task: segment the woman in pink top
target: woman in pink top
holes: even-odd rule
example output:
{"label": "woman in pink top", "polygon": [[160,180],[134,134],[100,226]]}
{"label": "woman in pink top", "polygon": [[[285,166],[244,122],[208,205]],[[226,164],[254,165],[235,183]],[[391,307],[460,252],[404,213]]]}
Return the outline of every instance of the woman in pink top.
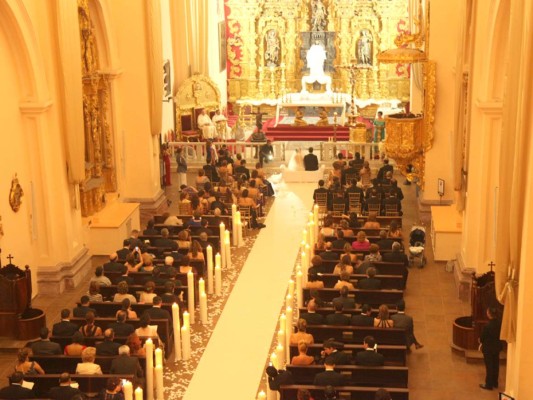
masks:
{"label": "woman in pink top", "polygon": [[356,240],[352,243],[352,247],[354,250],[367,251],[370,249],[370,243],[366,237],[366,235],[364,231],[358,231]]}

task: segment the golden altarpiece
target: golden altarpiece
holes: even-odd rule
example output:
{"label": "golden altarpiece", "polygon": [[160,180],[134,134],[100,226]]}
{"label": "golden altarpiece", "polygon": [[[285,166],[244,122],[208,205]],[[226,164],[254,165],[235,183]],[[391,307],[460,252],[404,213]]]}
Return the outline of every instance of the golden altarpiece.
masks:
{"label": "golden altarpiece", "polygon": [[108,122],[110,118],[110,97],[108,76],[99,69],[98,45],[89,8],[88,0],[78,0],[78,14],[79,20],[82,67],[84,129],[85,137],[85,178],[80,187],[80,199],[82,216],[87,217],[104,208],[106,199],[106,193],[116,191],[116,176],[113,135]]}

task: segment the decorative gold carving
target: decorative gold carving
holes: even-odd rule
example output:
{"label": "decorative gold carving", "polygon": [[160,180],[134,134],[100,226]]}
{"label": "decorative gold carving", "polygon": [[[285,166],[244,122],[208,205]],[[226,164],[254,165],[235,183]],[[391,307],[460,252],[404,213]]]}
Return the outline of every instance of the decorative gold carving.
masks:
{"label": "decorative gold carving", "polygon": [[435,105],[436,107],[436,62],[432,61],[429,61],[423,65],[424,71],[424,124],[425,128],[424,149],[426,151],[431,150],[434,136]]}
{"label": "decorative gold carving", "polygon": [[12,179],[10,192],[9,195],[9,203],[11,208],[14,212],[18,212],[22,203],[22,199],[21,199],[24,194],[24,193],[18,179],[17,175],[16,173],[13,179]]}

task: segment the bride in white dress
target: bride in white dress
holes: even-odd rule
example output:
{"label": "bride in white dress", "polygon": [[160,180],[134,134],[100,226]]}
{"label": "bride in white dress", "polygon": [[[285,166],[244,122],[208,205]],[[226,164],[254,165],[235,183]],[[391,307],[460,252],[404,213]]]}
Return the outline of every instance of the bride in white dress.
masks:
{"label": "bride in white dress", "polygon": [[303,160],[303,158],[301,154],[301,149],[297,148],[292,155],[288,165],[288,169],[292,171],[303,171],[305,170]]}

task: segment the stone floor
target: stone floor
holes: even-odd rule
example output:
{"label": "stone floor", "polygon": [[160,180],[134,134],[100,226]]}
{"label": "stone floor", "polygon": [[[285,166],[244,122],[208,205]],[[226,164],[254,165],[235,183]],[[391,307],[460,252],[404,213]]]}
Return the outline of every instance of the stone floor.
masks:
{"label": "stone floor", "polygon": [[[418,340],[426,346],[420,350],[414,350],[408,357],[410,400],[417,400],[464,400],[474,398],[481,400],[498,399],[497,391],[488,392],[479,389],[478,384],[484,380],[484,362],[466,363],[463,356],[451,350],[452,323],[456,317],[470,314],[470,305],[459,300],[452,273],[445,272],[444,263],[434,262],[432,254],[429,233],[429,224],[426,225],[428,233],[425,253],[428,261],[424,269],[411,268],[406,294],[407,313],[413,316],[415,321],[415,332]],[[92,271],[90,271],[84,281],[74,289],[57,296],[38,295],[33,302],[35,307],[43,309],[47,315],[47,323],[50,327],[59,320],[59,311],[65,307],[73,307],[75,302],[86,292]],[[0,386],[7,384],[6,377],[12,372],[16,357],[16,352],[24,343],[0,338]],[[404,206],[404,233],[407,237],[411,226],[415,222],[428,220],[428,216],[419,216],[415,186],[402,186],[405,195]],[[168,198],[172,200],[171,211],[176,207],[178,187],[174,185],[166,189]],[[500,388],[504,388],[505,367],[502,363],[500,371]],[[307,148],[310,143],[299,143],[288,146],[288,151],[292,151],[295,147]],[[93,257],[93,268],[105,262],[105,258]],[[192,171],[188,179],[193,179],[195,175]],[[171,177],[176,182],[176,176]],[[173,369],[173,363],[168,368]]]}

